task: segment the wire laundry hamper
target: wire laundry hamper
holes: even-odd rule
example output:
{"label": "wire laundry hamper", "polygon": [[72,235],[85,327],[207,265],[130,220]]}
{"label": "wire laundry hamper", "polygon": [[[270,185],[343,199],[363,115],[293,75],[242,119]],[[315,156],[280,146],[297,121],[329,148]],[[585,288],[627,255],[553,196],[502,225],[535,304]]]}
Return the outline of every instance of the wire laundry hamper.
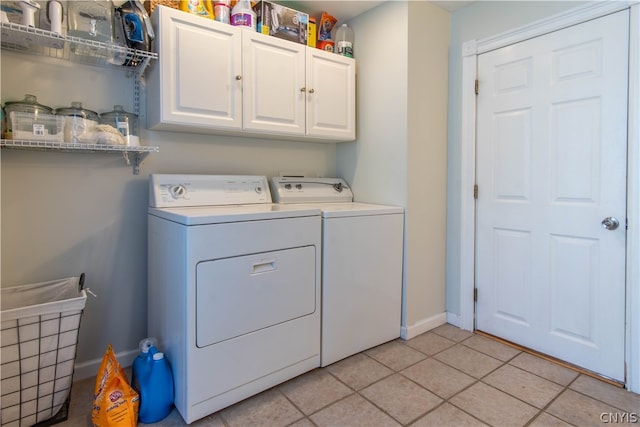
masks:
{"label": "wire laundry hamper", "polygon": [[76,353],[78,331],[82,314],[86,301],[86,292],[84,288],[84,272],[78,277],[74,277],[1,289],[1,331],[0,342],[2,355],[0,361],[1,427],[23,427],[52,425],[67,419]]}

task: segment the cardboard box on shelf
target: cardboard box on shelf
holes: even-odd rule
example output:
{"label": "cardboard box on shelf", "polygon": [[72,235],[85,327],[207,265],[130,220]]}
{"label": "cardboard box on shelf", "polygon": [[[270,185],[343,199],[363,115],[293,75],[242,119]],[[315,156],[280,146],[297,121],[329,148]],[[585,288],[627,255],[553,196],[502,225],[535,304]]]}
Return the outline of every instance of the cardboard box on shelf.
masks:
{"label": "cardboard box on shelf", "polygon": [[179,0],[144,0],[144,6],[149,16],[157,6],[161,5],[176,9],[179,9]]}
{"label": "cardboard box on shelf", "polygon": [[310,47],[316,47],[317,35],[316,19],[312,17],[309,17],[308,34],[308,38],[307,45]]}
{"label": "cardboard box on shelf", "polygon": [[308,14],[268,1],[260,1],[254,7],[257,17],[257,31],[261,33],[307,45],[308,31],[309,18]]}

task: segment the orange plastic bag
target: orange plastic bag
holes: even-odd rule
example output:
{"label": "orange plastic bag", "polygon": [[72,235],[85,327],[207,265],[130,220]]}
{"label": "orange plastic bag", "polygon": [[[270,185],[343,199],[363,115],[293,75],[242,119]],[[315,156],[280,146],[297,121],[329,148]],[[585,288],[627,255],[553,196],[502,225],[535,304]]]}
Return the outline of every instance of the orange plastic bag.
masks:
{"label": "orange plastic bag", "polygon": [[110,343],[102,361],[96,380],[92,413],[92,421],[95,427],[135,427],[137,423],[139,407],[139,395],[129,384],[126,373],[118,362]]}

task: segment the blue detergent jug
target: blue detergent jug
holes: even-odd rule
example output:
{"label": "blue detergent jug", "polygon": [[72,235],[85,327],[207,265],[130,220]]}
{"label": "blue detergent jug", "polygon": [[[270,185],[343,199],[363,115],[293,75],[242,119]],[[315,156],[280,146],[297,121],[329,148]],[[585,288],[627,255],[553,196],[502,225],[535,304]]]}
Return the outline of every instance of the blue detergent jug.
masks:
{"label": "blue detergent jug", "polygon": [[139,421],[143,423],[153,423],[164,419],[171,411],[174,399],[174,387],[172,373],[170,365],[163,353],[158,351],[156,347],[155,339],[148,338],[140,341],[140,353],[133,362],[132,371],[132,386],[140,394]]}

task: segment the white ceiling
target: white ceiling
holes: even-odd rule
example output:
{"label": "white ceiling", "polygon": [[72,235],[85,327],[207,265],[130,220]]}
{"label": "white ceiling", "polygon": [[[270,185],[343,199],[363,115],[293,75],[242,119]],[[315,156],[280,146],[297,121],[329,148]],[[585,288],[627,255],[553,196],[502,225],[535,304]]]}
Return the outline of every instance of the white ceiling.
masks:
{"label": "white ceiling", "polygon": [[[340,22],[346,22],[359,15],[387,1],[399,1],[397,0],[381,0],[377,1],[369,0],[281,0],[276,3],[307,13],[312,16],[319,18],[324,10],[336,18]],[[454,0],[443,0],[439,1],[430,1],[443,9],[453,12],[473,2],[472,1]]]}
{"label": "white ceiling", "polygon": [[474,0],[469,1],[461,0],[449,0],[437,1],[431,0],[431,4],[432,3],[450,12],[453,12],[474,2]]}

